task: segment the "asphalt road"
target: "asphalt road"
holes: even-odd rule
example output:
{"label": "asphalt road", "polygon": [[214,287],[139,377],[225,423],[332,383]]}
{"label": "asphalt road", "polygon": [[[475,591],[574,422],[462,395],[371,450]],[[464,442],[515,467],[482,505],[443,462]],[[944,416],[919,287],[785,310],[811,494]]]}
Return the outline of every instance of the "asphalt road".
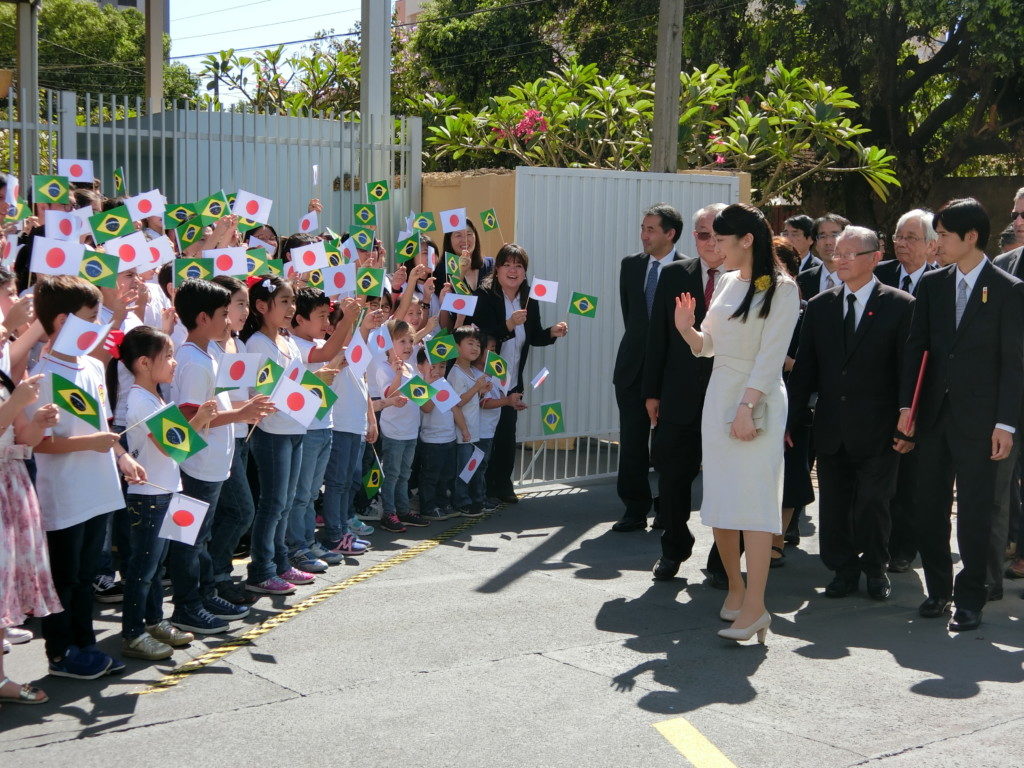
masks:
{"label": "asphalt road", "polygon": [[[657,533],[615,534],[608,529],[621,512],[612,483],[557,487],[467,526],[436,546],[430,539],[466,523],[457,519],[401,535],[376,534],[371,554],[333,569],[291,598],[262,599],[236,636],[324,588],[333,595],[256,633],[222,657],[155,689],[166,674],[228,639],[218,636],[155,664],[129,660],[126,674],[90,682],[46,678],[41,639],[15,649],[5,660],[7,674],[20,681],[37,680],[52,697],[43,707],[0,707],[0,752],[5,766],[281,766],[687,766],[741,766],[1003,766],[1016,764],[1022,742],[1024,606],[1017,583],[1006,582],[1006,599],[988,606],[981,631],[951,636],[942,621],[919,619],[915,610],[923,595],[920,571],[894,576],[894,598],[881,604],[860,595],[833,601],[820,594],[829,576],[817,558],[812,507],[803,542],[771,576],[768,595],[775,617],[766,647],[733,645],[716,637],[722,593],[703,584],[702,568],[711,533],[695,521],[696,553],[673,583],[653,583],[649,573],[659,551]],[[105,650],[119,650],[119,613],[97,605]]]}

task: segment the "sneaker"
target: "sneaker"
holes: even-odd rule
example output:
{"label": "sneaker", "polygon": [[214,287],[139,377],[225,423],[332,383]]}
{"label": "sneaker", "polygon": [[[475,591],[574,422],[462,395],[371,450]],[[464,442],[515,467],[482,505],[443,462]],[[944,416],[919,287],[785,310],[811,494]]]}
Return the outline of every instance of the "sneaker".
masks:
{"label": "sneaker", "polygon": [[395,513],[391,512],[383,515],[380,519],[380,526],[383,530],[394,533],[406,532],[406,528]]}
{"label": "sneaker", "polygon": [[286,582],[293,584],[297,584],[301,585],[313,583],[316,580],[314,574],[297,569],[293,566],[280,575],[279,573],[279,578]]}
{"label": "sneaker", "polygon": [[23,628],[15,627],[8,627],[5,631],[5,638],[13,645],[24,644],[30,642],[34,636],[31,631]]}
{"label": "sneaker", "polygon": [[58,661],[50,661],[48,671],[50,675],[85,680],[91,680],[96,679],[106,674],[110,668],[113,660],[104,654],[86,652],[76,646],[69,646],[63,657]]}
{"label": "sneaker", "polygon": [[328,565],[326,562],[316,557],[310,551],[307,550],[298,552],[289,559],[294,568],[300,571],[313,574],[323,573],[327,571]]}
{"label": "sneaker", "polygon": [[400,522],[406,525],[416,527],[425,527],[429,525],[429,521],[417,512],[411,510],[404,513],[399,513],[397,516]]}
{"label": "sneaker", "polygon": [[276,576],[258,583],[255,583],[247,581],[244,588],[248,591],[260,594],[283,595],[293,594],[296,588],[291,584]]}
{"label": "sneaker", "polygon": [[321,542],[316,542],[310,550],[313,555],[318,559],[324,562],[329,566],[339,565],[344,562],[344,555],[334,552],[327,548]]}
{"label": "sneaker", "polygon": [[463,517],[472,518],[478,518],[483,516],[484,510],[479,506],[475,505],[467,509],[463,509],[459,510],[459,514]]}
{"label": "sneaker", "polygon": [[10,653],[12,649],[12,644],[8,640],[4,639],[2,642],[2,653],[5,655]]}
{"label": "sneaker", "polygon": [[423,514],[423,518],[429,522],[437,522],[449,519],[445,511],[436,507]]}
{"label": "sneaker", "polygon": [[229,625],[225,620],[215,617],[204,608],[193,610],[176,610],[168,621],[176,627],[182,630],[196,634],[215,634],[228,631]]}
{"label": "sneaker", "polygon": [[206,597],[203,601],[203,606],[206,611],[216,618],[231,622],[245,618],[249,613],[249,608],[233,604],[218,595]]}
{"label": "sneaker", "polygon": [[146,630],[152,637],[161,642],[172,647],[179,647],[187,645],[195,640],[194,635],[190,632],[183,631],[174,626],[165,619],[155,625],[147,625]]}
{"label": "sneaker", "polygon": [[159,660],[168,658],[173,655],[173,648],[148,634],[144,633],[132,639],[124,638],[122,652],[123,656],[152,660]]}
{"label": "sneaker", "polygon": [[373,521],[382,520],[383,512],[382,502],[378,494],[371,502],[368,508],[355,515],[358,519],[365,521]]}
{"label": "sneaker", "polygon": [[501,502],[495,499],[486,498],[483,502],[482,507],[483,512],[487,513],[491,513],[497,510],[501,506]]}
{"label": "sneaker", "polygon": [[101,574],[95,578],[93,585],[96,602],[111,604],[114,603],[121,603],[123,600],[124,590],[123,583],[117,581],[112,577],[106,574]]}
{"label": "sneaker", "polygon": [[256,602],[256,598],[244,589],[242,585],[237,584],[231,581],[221,581],[216,583],[216,591],[218,596],[228,602],[237,606],[244,606],[251,605]]}
{"label": "sneaker", "polygon": [[365,540],[360,538],[355,538],[356,543],[362,546],[367,550],[373,549],[372,544],[369,540]]}
{"label": "sneaker", "polygon": [[111,675],[118,674],[125,671],[126,665],[119,659],[112,657],[100,650],[94,643],[81,649],[83,653],[90,653],[101,657],[109,663],[105,675]]}
{"label": "sneaker", "polygon": [[372,535],[374,532],[374,527],[366,524],[356,518],[351,518],[348,522],[349,530],[355,535],[360,537]]}
{"label": "sneaker", "polygon": [[365,553],[366,549],[364,545],[359,544],[353,533],[346,533],[332,548],[332,552],[336,553],[342,556],[356,556]]}

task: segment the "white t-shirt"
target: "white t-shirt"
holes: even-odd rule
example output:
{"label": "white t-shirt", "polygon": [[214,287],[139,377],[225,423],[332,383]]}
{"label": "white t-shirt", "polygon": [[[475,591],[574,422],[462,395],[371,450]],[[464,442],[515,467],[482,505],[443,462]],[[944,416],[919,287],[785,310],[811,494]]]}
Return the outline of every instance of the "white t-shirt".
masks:
{"label": "white t-shirt", "polygon": [[[128,484],[127,493],[134,495],[159,495],[167,493],[165,489],[181,491],[180,473],[177,463],[158,448],[144,422],[128,431],[126,436],[129,452],[146,471],[147,479],[155,485],[141,484]],[[166,405],[163,401],[140,386],[133,385],[129,391],[126,400],[126,416],[129,424],[134,425],[150,417]]]}
{"label": "white t-shirt", "polygon": [[456,427],[454,419],[454,412],[451,408],[447,412],[443,412],[436,406],[431,412],[421,411],[421,417],[420,438],[424,443],[437,444],[453,443],[456,439]]}
{"label": "white t-shirt", "polygon": [[[493,438],[495,434],[497,425],[500,418],[501,408],[485,408],[481,407],[479,417],[480,431],[479,438],[484,439]],[[500,399],[505,396],[497,384],[496,379],[491,378],[492,384],[491,389],[485,394],[484,399]]]}
{"label": "white t-shirt", "polygon": [[[118,386],[117,397],[114,409],[113,422],[115,426],[124,427],[133,422],[125,420],[127,394],[134,382],[134,377],[124,364],[119,361],[116,365]],[[119,329],[122,333],[126,333],[134,328],[144,324],[134,312],[129,312],[126,316]],[[105,324],[110,322],[114,313],[106,307],[102,307],[99,316],[99,322]]]}
{"label": "white t-shirt", "polygon": [[[292,338],[300,352],[308,370],[313,373],[323,367],[325,363],[309,363],[309,357],[313,349],[323,347],[326,343],[324,339],[319,339],[308,341],[294,334]],[[309,430],[328,429],[333,428],[332,407],[323,418],[313,420],[309,426]]]}
{"label": "white t-shirt", "polygon": [[336,377],[332,387],[338,398],[332,409],[333,429],[339,432],[346,432],[354,434],[365,435],[367,430],[368,388],[364,377],[356,377],[350,366],[345,365]]}
{"label": "white t-shirt", "polygon": [[[246,387],[227,392],[228,398],[234,408],[238,404],[243,403],[252,397],[251,388]],[[232,425],[234,438],[247,438],[251,425],[243,422],[237,422]],[[225,354],[228,354],[219,341],[209,344],[208,350],[219,364]],[[245,344],[236,336],[233,340],[236,347],[235,352],[244,354],[247,350]]]}
{"label": "white t-shirt", "polygon": [[[469,443],[474,443],[480,438],[480,397],[475,395],[460,407],[470,435]],[[453,389],[459,394],[460,398],[474,386],[482,373],[471,367],[468,373],[462,370],[458,365],[454,365],[448,375],[448,380]],[[462,444],[466,443],[460,432],[456,437],[457,443]]]}
{"label": "white t-shirt", "polygon": [[[526,328],[525,323],[514,326],[513,337],[502,344],[499,353],[505,360],[508,366],[509,376],[509,390],[518,385],[519,367],[519,362],[523,349],[526,344]],[[514,312],[521,309],[518,296],[511,300],[506,296],[504,300],[506,321],[510,318]],[[486,357],[486,352],[481,353]]]}
{"label": "white t-shirt", "polygon": [[[401,407],[387,406],[379,412],[380,429],[383,436],[397,440],[409,440],[416,439],[419,433],[421,410],[411,400]],[[389,366],[378,367],[377,376],[377,386],[383,393],[395,378],[395,372]],[[413,376],[411,368],[406,363],[404,372],[401,378],[401,387]],[[396,394],[391,391],[390,395]]]}
{"label": "white t-shirt", "polygon": [[[289,352],[285,353],[276,343],[261,332],[257,332],[250,337],[246,343],[247,351],[266,355],[285,370],[295,361],[302,362],[303,358],[292,337],[281,335],[277,338]],[[257,428],[272,434],[287,435],[304,435],[307,430],[303,425],[285,413],[277,412],[263,418]]]}
{"label": "white t-shirt", "polygon": [[[35,453],[37,471],[36,488],[44,531],[65,529],[125,506],[113,449],[103,453],[86,450],[60,454]],[[69,363],[45,354],[31,371],[32,375],[43,373],[55,373],[79,386],[97,401],[101,412],[99,429],[62,409],[59,421],[50,431],[53,437],[68,437],[94,434],[99,431],[106,431],[109,412],[103,364],[91,356],[79,357],[76,363]],[[48,401],[47,397],[41,397],[25,410],[30,414]]]}
{"label": "white t-shirt", "polygon": [[[188,405],[197,407],[212,399],[217,401],[219,410],[231,410],[231,404],[227,393],[216,394],[217,362],[210,352],[202,350],[192,342],[186,342],[176,353],[177,364],[171,389],[171,399],[180,407]],[[226,480],[230,473],[234,447],[234,432],[232,423],[206,429],[200,433],[208,446],[181,463],[181,469],[195,479],[211,482]]]}
{"label": "white t-shirt", "polygon": [[162,314],[164,310],[173,306],[170,301],[156,281],[148,281],[144,284],[148,292],[148,300],[144,310],[143,320],[145,324],[158,329],[162,329],[163,325],[163,319]]}
{"label": "white t-shirt", "polygon": [[394,373],[388,364],[385,358],[378,358],[374,357],[371,361],[367,368],[366,377],[368,384],[369,395],[374,399],[379,399],[383,397],[382,387],[379,382],[383,378],[386,382],[385,386],[390,383]]}

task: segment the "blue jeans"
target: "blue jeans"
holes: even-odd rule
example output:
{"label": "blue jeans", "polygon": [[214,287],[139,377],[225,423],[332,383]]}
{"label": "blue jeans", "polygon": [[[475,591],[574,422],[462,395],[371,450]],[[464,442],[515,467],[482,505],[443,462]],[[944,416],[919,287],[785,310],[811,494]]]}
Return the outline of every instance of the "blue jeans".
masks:
{"label": "blue jeans", "polygon": [[417,443],[417,439],[403,440],[392,439],[385,436],[382,440],[382,457],[383,473],[382,496],[383,512],[387,514],[400,512],[407,513],[410,505],[409,501],[408,484]]}
{"label": "blue jeans", "polygon": [[207,503],[209,508],[202,522],[194,545],[188,545],[172,540],[169,544],[167,555],[167,570],[172,582],[172,591],[175,610],[187,610],[193,612],[202,607],[203,600],[213,595],[215,586],[212,562],[208,548],[215,516],[215,512],[223,481],[205,481],[194,478],[182,470],[181,479],[184,494]]}
{"label": "blue jeans", "polygon": [[251,452],[259,471],[261,487],[251,534],[251,559],[248,569],[248,582],[257,584],[286,572],[290,568],[285,541],[289,507],[295,495],[302,458],[302,444],[304,435],[281,435],[269,433],[257,427],[251,439]]}
{"label": "blue jeans", "polygon": [[473,452],[480,445],[471,443],[456,445],[456,474],[454,480],[453,498],[456,509],[463,509],[482,506],[485,493],[485,484],[483,467],[478,466],[468,484],[461,480],[458,476],[466,466]]}
{"label": "blue jeans", "polygon": [[236,438],[230,477],[223,483],[214,521],[211,539],[208,547],[212,561],[215,581],[219,582],[230,581],[232,570],[232,558],[242,536],[252,523],[255,513],[255,505],[247,476],[247,468],[249,453],[249,443],[243,438]]}
{"label": "blue jeans", "polygon": [[437,508],[443,509],[450,505],[448,492],[456,475],[456,445],[455,441],[444,443],[427,443],[422,441],[418,444],[419,468],[419,493],[421,515]]}
{"label": "blue jeans", "polygon": [[161,582],[157,575],[168,549],[169,541],[157,537],[173,494],[145,495],[129,494],[125,497],[129,522],[130,554],[123,573],[124,593],[122,613],[122,636],[129,640],[143,634],[146,625],[157,625],[163,618],[163,590]]}
{"label": "blue jeans", "polygon": [[307,549],[314,543],[315,527],[315,514],[314,505],[324,480],[327,465],[331,450],[333,429],[308,430],[303,439],[302,448],[302,456],[295,493],[289,509],[286,539],[289,555],[294,556]]}
{"label": "blue jeans", "polygon": [[321,533],[324,543],[334,544],[340,540],[344,534],[349,532],[348,522],[352,509],[352,500],[357,490],[361,486],[362,468],[362,459],[364,448],[363,436],[355,433],[335,431],[332,437],[331,449],[325,476],[325,493],[323,507],[324,526]]}

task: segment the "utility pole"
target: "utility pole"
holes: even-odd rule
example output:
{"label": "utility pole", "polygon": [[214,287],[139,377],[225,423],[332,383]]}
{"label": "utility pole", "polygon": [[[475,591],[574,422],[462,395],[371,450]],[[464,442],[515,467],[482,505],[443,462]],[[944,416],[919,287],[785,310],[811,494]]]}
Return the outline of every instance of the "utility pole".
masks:
{"label": "utility pole", "polygon": [[21,178],[27,182],[29,175],[35,172],[39,165],[38,148],[38,133],[35,127],[39,119],[38,47],[38,19],[40,0],[22,0],[17,4],[16,13],[17,41],[17,100],[19,118],[22,126],[19,147],[19,166]]}
{"label": "utility pole", "polygon": [[[390,117],[391,101],[391,41],[392,0],[361,0],[361,52],[360,111],[361,143],[359,179],[364,191],[369,182],[392,177],[394,169],[389,167],[389,153],[384,147],[393,143],[393,128]],[[394,229],[390,225],[393,212],[390,205],[385,204],[382,219],[389,223],[381,227],[379,233],[387,248],[392,247],[385,239]],[[354,178],[357,174],[356,169],[351,169]],[[381,216],[381,205],[377,214]]]}
{"label": "utility pole", "polygon": [[675,173],[678,169],[678,137],[682,32],[684,17],[684,0],[660,0],[655,81],[655,110],[652,137],[652,153],[651,172]]}
{"label": "utility pole", "polygon": [[148,112],[151,114],[162,111],[164,86],[163,70],[164,66],[163,38],[168,3],[163,0],[146,0],[145,9],[145,90]]}

